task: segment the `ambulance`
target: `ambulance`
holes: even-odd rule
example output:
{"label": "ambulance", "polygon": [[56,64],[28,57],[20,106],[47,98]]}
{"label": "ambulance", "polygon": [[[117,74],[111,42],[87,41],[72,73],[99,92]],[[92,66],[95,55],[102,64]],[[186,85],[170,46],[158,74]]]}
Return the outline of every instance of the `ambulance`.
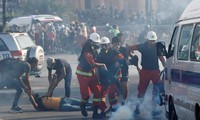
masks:
{"label": "ambulance", "polygon": [[170,120],[179,120],[177,119],[186,120],[200,120],[200,0],[193,0],[186,8],[180,17],[177,23],[176,23],[168,49],[167,58],[165,68],[164,86],[165,92],[165,101],[166,117]]}
{"label": "ambulance", "polygon": [[30,29],[34,29],[34,26],[35,28],[38,24],[37,23],[45,24],[53,22],[55,24],[61,23],[64,21],[58,16],[47,14],[39,14],[41,15],[36,15],[22,16],[11,19],[6,25],[6,29],[3,31],[9,31],[9,28],[13,26],[16,26],[25,27],[25,31],[23,32],[26,32],[30,30]]}

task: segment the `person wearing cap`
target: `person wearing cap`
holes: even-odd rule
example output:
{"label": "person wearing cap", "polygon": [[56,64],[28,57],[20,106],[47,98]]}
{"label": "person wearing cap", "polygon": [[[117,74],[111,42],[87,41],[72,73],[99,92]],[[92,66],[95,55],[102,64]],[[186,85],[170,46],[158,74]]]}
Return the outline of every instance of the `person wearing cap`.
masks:
{"label": "person wearing cap", "polygon": [[[137,96],[139,99],[136,106],[135,113],[136,115],[140,114],[140,104],[141,104],[143,100],[148,86],[151,80],[154,86],[159,80],[160,71],[159,66],[159,59],[164,67],[165,59],[163,56],[158,55],[157,50],[157,46],[156,42],[157,38],[157,34],[153,31],[149,31],[147,34],[147,41],[143,43],[137,45],[129,46],[130,49],[134,50],[138,50],[141,54],[141,67],[142,67],[139,71],[139,77],[138,92]],[[156,91],[154,88],[156,87],[153,87],[152,98],[152,113],[151,111],[152,116],[156,116],[161,114],[162,112],[162,111],[157,109],[156,96]]]}
{"label": "person wearing cap", "polygon": [[78,80],[80,88],[81,100],[80,109],[81,107],[81,114],[85,117],[89,116],[88,115],[86,108],[86,106],[90,97],[92,91],[93,95],[94,93],[93,100],[93,111],[92,118],[96,119],[100,119],[102,118],[101,113],[99,115],[98,110],[99,108],[102,112],[103,111],[106,109],[106,104],[104,99],[102,99],[102,88],[100,84],[98,79],[97,68],[102,67],[106,68],[106,65],[95,61],[96,59],[98,48],[99,50],[100,37],[98,33],[91,33],[88,40],[87,41],[83,46],[82,51],[81,49],[81,54],[78,60],[79,62],[78,66],[77,67],[76,73]]}
{"label": "person wearing cap", "polygon": [[12,106],[10,110],[11,113],[21,113],[23,112],[22,108],[19,107],[18,104],[20,97],[23,91],[23,90],[28,94],[29,98],[29,99],[35,108],[36,110],[38,106],[37,104],[34,100],[32,94],[32,92],[29,79],[30,79],[30,75],[31,69],[32,69],[36,68],[38,63],[38,59],[34,57],[27,59],[27,62],[19,59],[11,58],[6,58],[0,61],[0,73],[2,77],[3,79],[4,77],[3,83],[4,81],[4,85],[10,88],[14,88],[16,91],[16,95],[15,93],[14,100]]}
{"label": "person wearing cap", "polygon": [[[70,92],[71,92],[70,88],[72,75],[72,70],[70,65],[66,60],[62,59],[57,59],[49,57],[49,59],[48,57],[46,61],[47,63],[48,75],[49,85],[50,83],[46,96],[52,96],[54,88],[58,85],[58,84],[63,78],[65,81],[65,86],[64,84],[65,90],[65,97],[70,97]],[[52,75],[52,70],[55,70],[55,73],[53,74]],[[57,77],[56,81],[55,79],[54,81],[53,77]]]}

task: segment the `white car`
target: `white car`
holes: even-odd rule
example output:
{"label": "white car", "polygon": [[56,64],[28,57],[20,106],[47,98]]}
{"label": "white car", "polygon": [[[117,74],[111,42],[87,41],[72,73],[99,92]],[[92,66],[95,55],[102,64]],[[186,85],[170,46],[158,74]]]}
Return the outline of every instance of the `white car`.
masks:
{"label": "white car", "polygon": [[0,60],[10,57],[15,58],[21,59],[21,60],[25,61],[29,58],[32,57],[36,57],[38,60],[38,64],[37,68],[33,73],[39,72],[42,68],[44,63],[44,51],[42,47],[35,44],[32,39],[31,39],[27,33],[0,33]]}

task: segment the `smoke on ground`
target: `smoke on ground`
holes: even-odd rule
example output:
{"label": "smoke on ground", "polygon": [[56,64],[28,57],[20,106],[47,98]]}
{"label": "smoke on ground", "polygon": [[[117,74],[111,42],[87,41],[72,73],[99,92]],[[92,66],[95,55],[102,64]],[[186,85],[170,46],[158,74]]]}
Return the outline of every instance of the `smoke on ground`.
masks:
{"label": "smoke on ground", "polygon": [[146,92],[146,96],[144,97],[144,101],[142,103],[140,107],[140,114],[135,116],[134,111],[136,107],[136,105],[138,101],[137,97],[134,96],[134,97],[128,99],[125,105],[123,106],[120,105],[116,112],[111,113],[109,120],[161,120],[166,119],[164,114],[164,106],[159,106],[156,108],[163,111],[163,113],[161,115],[154,117],[153,118],[151,114],[152,108],[152,103],[151,105],[152,101],[151,103],[152,97],[152,88],[151,88]]}

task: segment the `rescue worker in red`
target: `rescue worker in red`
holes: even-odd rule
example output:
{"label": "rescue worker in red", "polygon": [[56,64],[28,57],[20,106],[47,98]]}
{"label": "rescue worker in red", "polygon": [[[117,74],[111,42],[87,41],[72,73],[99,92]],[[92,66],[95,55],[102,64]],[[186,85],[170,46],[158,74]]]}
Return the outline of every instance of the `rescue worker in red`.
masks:
{"label": "rescue worker in red", "polygon": [[101,113],[99,115],[98,110],[99,109],[101,109],[102,112],[104,112],[106,108],[106,103],[101,101],[105,101],[102,97],[101,92],[102,94],[102,88],[98,80],[97,71],[96,71],[98,67],[102,67],[106,68],[106,65],[102,63],[95,62],[96,57],[97,53],[98,48],[99,50],[100,37],[98,33],[94,33],[90,34],[89,38],[82,48],[81,54],[79,58],[79,64],[78,64],[76,72],[78,80],[80,86],[81,102],[80,106],[82,115],[87,118],[88,114],[86,110],[86,106],[90,97],[91,91],[94,95],[93,100],[93,113],[92,118],[96,119],[100,119],[102,118]]}
{"label": "rescue worker in red", "polygon": [[[159,80],[160,71],[159,66],[159,59],[164,67],[165,62],[165,58],[161,55],[158,54],[157,49],[157,43],[155,42],[157,39],[157,34],[153,31],[149,31],[147,34],[147,41],[143,43],[131,46],[130,45],[130,49],[134,50],[138,50],[141,54],[141,64],[142,68],[139,71],[139,77],[138,92],[137,97],[139,98],[139,102],[138,100],[135,111],[135,115],[141,114],[140,113],[140,104],[141,104],[143,100],[148,86],[151,80],[154,86]],[[153,86],[153,90],[152,95],[153,95],[152,100],[152,110],[151,115],[154,116],[160,115],[162,112],[161,110],[157,109],[156,97],[156,93]]]}

